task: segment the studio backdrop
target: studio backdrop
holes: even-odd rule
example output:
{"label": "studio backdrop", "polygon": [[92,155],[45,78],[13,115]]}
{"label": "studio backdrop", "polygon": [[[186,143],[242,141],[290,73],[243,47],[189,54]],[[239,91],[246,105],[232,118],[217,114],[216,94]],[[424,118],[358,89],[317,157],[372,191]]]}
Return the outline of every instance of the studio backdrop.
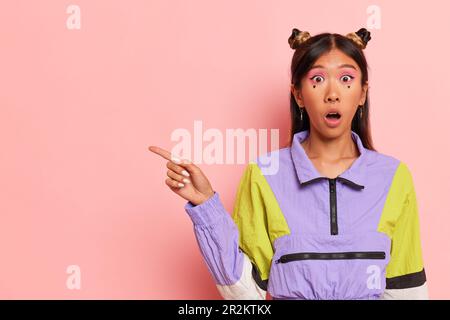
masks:
{"label": "studio backdrop", "polygon": [[[403,160],[412,171],[418,201],[424,260],[431,299],[450,299],[450,201],[450,109],[448,99],[450,91],[450,73],[448,37],[450,5],[447,1],[324,1],[276,1],[88,0],[44,0],[40,1],[8,0],[0,3],[0,299],[221,299],[199,250],[192,223],[184,209],[186,201],[167,189],[165,161],[148,151],[150,144],[181,153],[201,167],[220,196],[228,212],[232,212],[239,181],[245,167],[255,154],[249,146],[230,145],[229,132],[248,132],[258,139],[257,155],[285,147],[289,137],[290,64],[293,52],[287,41],[293,28],[309,31],[312,35],[327,32],[345,34],[365,27],[373,37],[365,50],[369,68],[371,114],[370,120],[374,146],[378,151]],[[220,149],[213,156],[208,148],[212,136],[219,137]]]}

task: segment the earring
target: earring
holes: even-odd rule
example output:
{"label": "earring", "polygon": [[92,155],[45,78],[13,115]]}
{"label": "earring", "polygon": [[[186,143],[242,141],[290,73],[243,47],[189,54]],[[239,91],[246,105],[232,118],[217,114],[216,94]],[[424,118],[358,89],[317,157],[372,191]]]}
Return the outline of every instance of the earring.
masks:
{"label": "earring", "polygon": [[359,109],[360,109],[360,120],[362,117],[363,109],[362,105]]}
{"label": "earring", "polygon": [[303,108],[300,108],[300,120],[303,121]]}

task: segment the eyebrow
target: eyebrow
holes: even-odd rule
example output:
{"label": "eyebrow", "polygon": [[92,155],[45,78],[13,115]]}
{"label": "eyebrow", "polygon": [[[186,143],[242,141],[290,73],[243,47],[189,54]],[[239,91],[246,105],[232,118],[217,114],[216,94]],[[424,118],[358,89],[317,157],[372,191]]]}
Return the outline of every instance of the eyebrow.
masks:
{"label": "eyebrow", "polygon": [[[350,64],[343,64],[338,67],[339,68],[343,68],[347,67],[352,68],[356,70],[357,70],[356,67]],[[310,68],[312,69],[319,68],[324,68],[325,70],[325,67],[321,65],[316,65]]]}

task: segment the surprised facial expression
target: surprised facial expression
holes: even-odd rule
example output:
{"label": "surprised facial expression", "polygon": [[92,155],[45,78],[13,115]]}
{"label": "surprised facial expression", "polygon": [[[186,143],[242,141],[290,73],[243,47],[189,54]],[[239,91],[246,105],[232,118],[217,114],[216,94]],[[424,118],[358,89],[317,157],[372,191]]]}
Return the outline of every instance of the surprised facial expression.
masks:
{"label": "surprised facial expression", "polygon": [[306,108],[310,121],[310,125],[324,133],[340,133],[351,128],[351,122],[357,110],[358,106],[363,105],[365,101],[368,84],[361,85],[361,81],[362,73],[356,62],[351,58],[338,49],[334,49],[319,58],[305,76],[301,79],[301,87],[297,90],[291,87],[298,105]]}

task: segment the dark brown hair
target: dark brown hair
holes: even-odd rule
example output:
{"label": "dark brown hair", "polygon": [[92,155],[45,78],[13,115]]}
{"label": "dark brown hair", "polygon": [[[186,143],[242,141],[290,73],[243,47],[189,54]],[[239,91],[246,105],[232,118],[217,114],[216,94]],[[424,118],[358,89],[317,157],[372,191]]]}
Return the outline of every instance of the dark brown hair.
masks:
{"label": "dark brown hair", "polygon": [[[370,39],[370,32],[363,28],[354,33],[349,34],[345,36],[335,33],[323,33],[310,37],[308,32],[302,32],[294,28],[292,33],[288,40],[290,45],[295,51],[292,58],[291,67],[291,82],[297,90],[300,89],[302,79],[312,67],[319,57],[335,48],[341,51],[355,61],[358,65],[362,73],[361,86],[368,80],[368,65],[364,55],[363,50]],[[376,151],[373,145],[370,129],[369,114],[369,95],[367,90],[366,100],[362,108],[363,116],[359,117],[360,106],[352,119],[351,130],[358,134],[365,148]],[[300,120],[300,110],[294,96],[291,91],[290,98],[291,130],[288,145],[291,145],[294,134],[301,131],[310,129],[310,122],[305,108],[303,114],[303,120]]]}

